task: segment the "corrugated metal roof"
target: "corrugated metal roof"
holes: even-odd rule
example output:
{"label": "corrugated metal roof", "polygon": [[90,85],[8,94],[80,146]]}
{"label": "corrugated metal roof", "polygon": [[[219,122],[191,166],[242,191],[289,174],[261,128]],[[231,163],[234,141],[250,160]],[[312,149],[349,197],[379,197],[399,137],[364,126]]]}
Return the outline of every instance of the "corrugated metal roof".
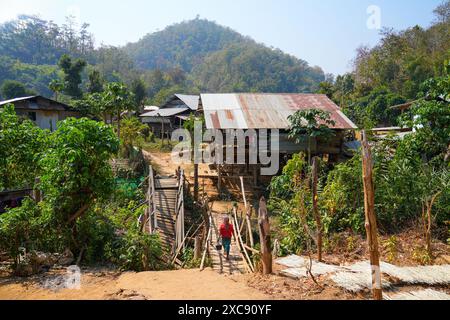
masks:
{"label": "corrugated metal roof", "polygon": [[182,107],[178,108],[169,108],[161,109],[154,111],[148,112],[140,115],[140,117],[169,117],[180,114],[189,110],[189,108],[185,107]]}
{"label": "corrugated metal roof", "polygon": [[331,113],[331,119],[335,121],[334,129],[355,129],[356,125],[341,112],[338,106],[331,101],[326,95],[316,94],[270,94],[252,93],[236,94],[233,93],[229,94],[201,94],[201,103],[205,114],[206,128],[211,129],[289,129],[289,124],[288,117],[299,110],[314,109],[320,109]]}
{"label": "corrugated metal roof", "polygon": [[199,103],[200,97],[197,95],[189,95],[179,94],[175,94],[175,96],[179,99],[187,106],[192,110],[194,111],[198,110]]}
{"label": "corrugated metal roof", "polygon": [[0,105],[5,105],[11,103],[17,102],[20,101],[28,100],[37,98],[39,96],[27,96],[29,97],[24,97],[16,98],[4,101],[2,101],[1,100]]}
{"label": "corrugated metal roof", "polygon": [[8,100],[4,101],[0,101],[0,106],[2,106],[10,103],[13,104],[16,102],[27,101],[42,102],[37,106],[35,106],[31,109],[35,109],[39,110],[40,109],[45,110],[74,111],[71,107],[66,104],[57,101],[38,95],[35,96],[21,97]]}

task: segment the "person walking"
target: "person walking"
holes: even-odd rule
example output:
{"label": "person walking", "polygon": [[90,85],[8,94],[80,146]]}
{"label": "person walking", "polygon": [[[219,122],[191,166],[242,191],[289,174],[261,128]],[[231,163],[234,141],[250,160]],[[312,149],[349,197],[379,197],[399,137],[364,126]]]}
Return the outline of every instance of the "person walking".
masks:
{"label": "person walking", "polygon": [[230,221],[229,217],[225,217],[223,222],[220,227],[220,234],[222,241],[223,248],[226,255],[226,260],[230,260],[231,241],[234,235],[234,230],[233,226],[230,222]]}

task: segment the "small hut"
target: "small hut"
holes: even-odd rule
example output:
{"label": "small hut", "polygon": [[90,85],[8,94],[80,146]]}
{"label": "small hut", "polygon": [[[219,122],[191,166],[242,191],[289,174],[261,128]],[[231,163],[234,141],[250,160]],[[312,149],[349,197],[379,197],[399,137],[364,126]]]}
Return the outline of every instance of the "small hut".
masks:
{"label": "small hut", "polygon": [[[345,116],[338,106],[325,95],[319,94],[275,94],[253,93],[232,93],[228,94],[202,94],[200,98],[199,111],[204,113],[206,129],[218,129],[226,135],[227,131],[239,129],[247,130],[254,129],[259,133],[260,129],[279,129],[279,135],[280,169],[284,160],[288,159],[292,154],[308,150],[308,145],[312,155],[325,155],[332,161],[336,161],[343,152],[346,133],[354,131],[357,127],[349,118]],[[329,112],[335,124],[332,128],[336,134],[330,139],[326,140],[314,139],[311,143],[306,137],[303,143],[298,144],[288,138],[288,133],[290,125],[288,117],[298,111],[307,109],[319,109]],[[253,178],[256,184],[258,179],[257,174],[261,166],[249,164],[246,159],[247,164],[228,164],[217,166],[218,176],[224,178],[228,177],[233,178],[241,176],[248,178]],[[256,142],[246,141],[247,147]]]}
{"label": "small hut", "polygon": [[195,95],[191,95],[175,94],[164,104],[157,110],[146,112],[140,115],[141,121],[149,125],[155,135],[161,137],[169,138],[172,131],[183,126],[184,122],[189,118],[191,114],[196,114],[198,109],[199,101],[199,96]]}
{"label": "small hut", "polygon": [[36,125],[43,129],[48,129],[52,131],[56,130],[58,121],[61,121],[69,117],[73,117],[77,118],[81,117],[81,114],[66,104],[40,96],[32,96],[26,97],[17,98],[0,102],[0,109],[7,104],[13,104],[18,115],[31,120],[36,123]]}

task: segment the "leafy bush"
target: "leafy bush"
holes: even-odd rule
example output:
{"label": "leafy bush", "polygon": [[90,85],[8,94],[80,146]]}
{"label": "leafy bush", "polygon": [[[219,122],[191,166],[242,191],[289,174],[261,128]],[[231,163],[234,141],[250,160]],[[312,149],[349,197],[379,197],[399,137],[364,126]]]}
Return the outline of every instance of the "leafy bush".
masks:
{"label": "leafy bush", "polygon": [[8,252],[14,259],[16,263],[18,262],[19,250],[20,247],[27,247],[31,249],[28,245],[33,245],[34,241],[40,230],[38,220],[39,222],[39,211],[33,200],[27,198],[23,202],[21,207],[15,208],[8,211],[8,214],[4,214],[0,216],[0,249]]}
{"label": "leafy bush", "polygon": [[145,141],[145,137],[144,132],[148,129],[147,125],[141,123],[138,118],[134,117],[122,119],[120,135],[121,143],[121,154],[126,157],[129,156],[133,147],[137,147],[142,148]]}
{"label": "leafy bush", "polygon": [[305,241],[307,237],[304,230],[304,222],[309,223],[313,223],[310,218],[311,208],[311,195],[309,183],[307,177],[309,170],[304,153],[294,155],[284,168],[281,176],[273,177],[270,187],[271,194],[268,205],[269,210],[277,214],[278,227],[281,229],[282,235],[280,242],[280,249],[282,254],[293,253],[298,253],[305,248]]}
{"label": "leafy bush", "polygon": [[30,120],[23,120],[17,116],[13,105],[6,105],[0,112],[0,190],[9,189],[17,189],[34,185],[35,179],[39,172],[39,165],[38,161],[41,153],[45,150],[47,142],[48,133],[36,126]]}
{"label": "leafy bush", "polygon": [[131,229],[126,232],[125,235],[117,239],[110,253],[110,260],[117,265],[123,270],[144,271],[161,269],[163,265],[161,258],[163,254],[162,246],[158,235],[156,234],[151,235],[140,233],[139,231]]}
{"label": "leafy bush", "polygon": [[50,146],[43,155],[40,164],[42,166],[41,187],[45,195],[45,201],[51,204],[56,219],[61,223],[69,223],[74,221],[79,217],[83,215],[95,199],[107,197],[111,193],[114,183],[111,168],[108,162],[112,155],[118,151],[118,142],[110,126],[84,118],[80,119],[69,118],[59,123],[58,129],[51,135]]}

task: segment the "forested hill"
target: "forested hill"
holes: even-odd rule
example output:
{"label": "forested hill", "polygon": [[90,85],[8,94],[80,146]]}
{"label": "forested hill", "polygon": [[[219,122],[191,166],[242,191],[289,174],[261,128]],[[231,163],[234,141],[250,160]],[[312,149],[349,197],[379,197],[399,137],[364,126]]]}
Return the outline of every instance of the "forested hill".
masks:
{"label": "forested hill", "polygon": [[236,91],[293,92],[305,92],[317,90],[317,85],[325,78],[323,70],[318,67],[312,68],[304,61],[284,53],[280,50],[272,49],[265,46],[228,28],[204,19],[195,19],[170,26],[162,31],[147,35],[136,43],[129,44],[123,49],[132,58],[138,67],[146,69],[157,69],[168,70],[172,68],[180,68],[191,76],[194,81],[202,90],[223,92]]}
{"label": "forested hill", "polygon": [[123,48],[135,62],[138,67],[145,69],[158,69],[167,70],[172,68],[179,67],[185,71],[190,72],[192,68],[202,63],[207,55],[223,49],[232,44],[254,43],[253,40],[244,37],[238,33],[230,29],[204,19],[197,19],[172,25],[161,31],[148,34],[136,43],[130,43]]}
{"label": "forested hill", "polygon": [[98,70],[105,81],[122,81],[129,85],[136,81],[144,82],[150,103],[159,103],[172,93],[178,91],[193,93],[204,91],[218,91],[312,92],[317,90],[320,82],[325,80],[324,72],[318,67],[311,68],[307,62],[261,44],[228,28],[204,19],[196,19],[172,25],[163,30],[144,36],[140,41],[120,47],[104,46],[95,49],[94,37],[89,30],[89,24],[77,26],[69,16],[66,23],[60,26],[36,17],[22,15],[18,19],[0,25],[0,87],[5,80],[16,80],[25,84],[28,89],[48,96],[52,94],[48,86],[49,82],[56,77],[62,77],[56,63],[64,53],[74,58],[81,58],[89,63],[83,74],[83,86],[87,89],[88,75],[94,70]]}

